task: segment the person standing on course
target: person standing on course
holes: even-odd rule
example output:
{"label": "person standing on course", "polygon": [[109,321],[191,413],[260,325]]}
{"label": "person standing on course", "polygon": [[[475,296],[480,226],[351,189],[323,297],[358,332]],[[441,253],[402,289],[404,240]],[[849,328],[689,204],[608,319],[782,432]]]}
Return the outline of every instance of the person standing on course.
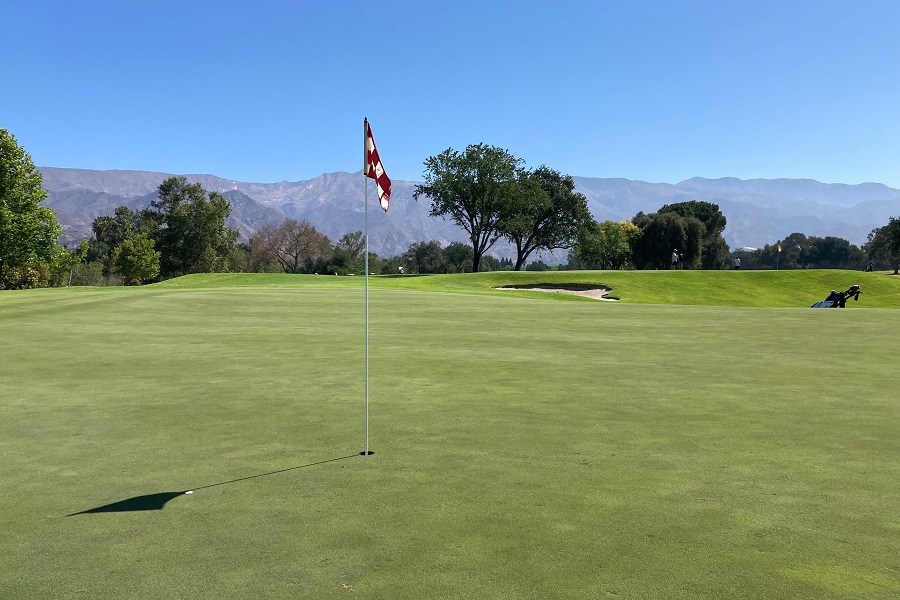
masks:
{"label": "person standing on course", "polygon": [[677,249],[673,249],[671,261],[672,265],[672,269],[677,269],[679,260],[679,254]]}
{"label": "person standing on course", "polygon": [[741,259],[739,258],[735,258],[734,261],[734,268],[735,270],[739,270],[741,267]]}

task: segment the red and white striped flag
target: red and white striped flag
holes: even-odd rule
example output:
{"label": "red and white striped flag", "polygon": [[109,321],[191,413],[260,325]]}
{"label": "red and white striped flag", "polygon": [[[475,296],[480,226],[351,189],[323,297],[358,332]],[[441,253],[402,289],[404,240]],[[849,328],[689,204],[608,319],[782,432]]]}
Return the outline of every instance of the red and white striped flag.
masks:
{"label": "red and white striped flag", "polygon": [[391,182],[385,172],[376,147],[370,126],[366,118],[364,121],[365,133],[365,159],[364,170],[366,177],[374,179],[376,183],[379,201],[382,208],[386,213],[388,209],[391,190]]}

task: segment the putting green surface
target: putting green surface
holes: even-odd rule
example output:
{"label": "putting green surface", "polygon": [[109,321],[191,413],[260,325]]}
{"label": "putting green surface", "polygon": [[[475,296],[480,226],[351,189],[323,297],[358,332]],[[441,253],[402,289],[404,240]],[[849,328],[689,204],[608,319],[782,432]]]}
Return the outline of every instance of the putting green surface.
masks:
{"label": "putting green surface", "polygon": [[900,593],[900,379],[898,371],[900,311],[678,306],[550,301],[535,297],[435,293],[377,284],[370,292],[370,446],[374,456],[358,456],[364,445],[364,343],[361,283],[333,277],[334,283],[292,286],[235,280],[217,287],[188,278],[142,289],[46,290],[0,294],[0,598],[603,598],[896,598]]}

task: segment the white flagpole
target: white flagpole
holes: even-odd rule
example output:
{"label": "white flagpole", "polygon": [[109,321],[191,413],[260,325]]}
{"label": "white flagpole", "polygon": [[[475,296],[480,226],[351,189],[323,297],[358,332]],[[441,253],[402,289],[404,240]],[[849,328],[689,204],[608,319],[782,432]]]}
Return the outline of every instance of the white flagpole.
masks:
{"label": "white flagpole", "polygon": [[368,167],[368,128],[367,119],[364,119],[364,167],[363,171],[365,182],[365,196],[364,200],[365,208],[365,257],[364,261],[365,269],[365,449],[363,454],[366,456],[370,455],[369,448],[369,288],[368,283],[369,275],[369,266],[368,257],[369,251],[368,212],[368,177],[366,171]]}

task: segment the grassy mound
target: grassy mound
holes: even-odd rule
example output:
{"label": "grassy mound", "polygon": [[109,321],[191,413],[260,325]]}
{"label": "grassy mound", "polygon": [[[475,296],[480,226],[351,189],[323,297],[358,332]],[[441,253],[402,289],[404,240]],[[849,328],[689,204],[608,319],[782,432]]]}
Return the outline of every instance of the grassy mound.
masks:
{"label": "grassy mound", "polygon": [[[627,271],[497,272],[469,274],[414,276],[370,276],[370,287],[375,290],[385,289],[484,294],[555,299],[565,301],[591,301],[576,296],[552,295],[534,291],[499,291],[494,288],[545,284],[552,285],[572,284],[594,285],[611,289],[610,296],[625,303],[724,306],[787,307],[807,307],[826,297],[831,289],[846,290],[851,284],[859,284],[863,291],[859,301],[847,304],[851,308],[900,307],[900,277],[891,277],[884,274],[842,270],[805,270],[801,271]],[[364,277],[341,277],[317,275],[253,274],[199,274],[168,281],[153,287],[183,289],[211,289],[229,287],[310,287],[327,289],[364,287]]]}

